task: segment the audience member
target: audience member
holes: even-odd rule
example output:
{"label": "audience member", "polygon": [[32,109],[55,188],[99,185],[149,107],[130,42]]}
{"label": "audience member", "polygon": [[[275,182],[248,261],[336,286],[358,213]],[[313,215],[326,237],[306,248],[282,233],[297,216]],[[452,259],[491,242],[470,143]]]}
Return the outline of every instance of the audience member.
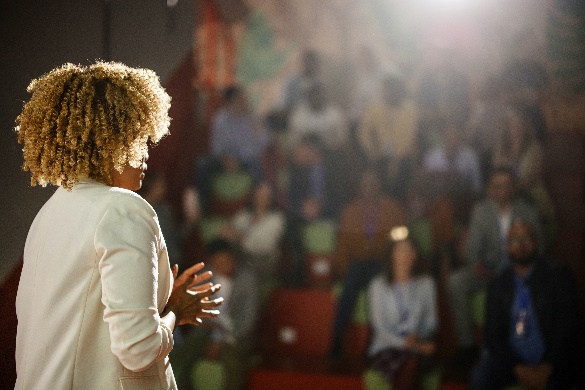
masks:
{"label": "audience member", "polygon": [[470,352],[475,345],[473,336],[471,302],[473,294],[486,288],[489,281],[499,274],[509,266],[508,256],[505,248],[509,229],[513,220],[520,218],[533,224],[539,245],[539,253],[542,253],[542,235],[537,212],[527,203],[515,195],[515,177],[512,171],[506,168],[496,168],[491,173],[487,187],[487,195],[485,199],[480,201],[474,206],[471,218],[467,240],[466,256],[467,265],[451,274],[448,285],[451,307],[453,314],[460,352]]}
{"label": "audience member", "polygon": [[423,154],[438,143],[440,136],[434,127],[434,122],[438,116],[456,120],[466,123],[471,106],[469,86],[469,81],[465,74],[453,63],[453,59],[448,57],[448,54],[444,53],[433,62],[428,65],[423,74],[419,83],[417,97],[417,101],[420,111],[420,117],[418,129],[418,142]]}
{"label": "audience member", "polygon": [[261,156],[267,142],[268,137],[263,125],[255,118],[248,104],[244,90],[237,86],[227,87],[224,93],[224,104],[216,113],[212,120],[210,147],[210,155],[202,158],[197,162],[196,183],[200,191],[201,201],[205,207],[209,198],[211,181],[214,174],[224,171],[236,171],[244,167],[256,180],[261,180]]}
{"label": "audience member", "polygon": [[294,148],[293,155],[293,161],[291,165],[289,188],[289,198],[290,212],[295,216],[306,221],[315,219],[324,216],[324,212],[328,199],[327,183],[325,163],[325,148],[319,136],[313,134],[309,134],[301,139],[298,145]]}
{"label": "audience member", "polygon": [[398,226],[391,230],[389,236],[390,246],[384,260],[383,272],[372,280],[368,288],[369,308],[373,333],[369,351],[373,368],[380,371],[391,383],[394,390],[418,388],[422,370],[430,366],[430,357],[434,354],[436,346],[433,337],[437,329],[438,320],[435,283],[431,277],[421,275],[417,250],[405,226]]}
{"label": "audience member", "polygon": [[236,248],[227,241],[221,239],[217,239],[207,244],[207,263],[213,273],[212,280],[217,283],[222,283],[222,296],[224,300],[224,304],[221,316],[204,323],[187,334],[182,344],[171,355],[177,379],[178,387],[184,389],[193,389],[190,378],[192,369],[199,359],[207,359],[221,362],[226,369],[226,389],[242,389],[244,385],[248,366],[250,362],[249,358],[254,342],[253,338],[259,306],[258,284],[254,275],[238,257]]}
{"label": "audience member", "polygon": [[274,105],[274,110],[283,113],[286,118],[296,109],[298,105],[306,99],[308,92],[321,76],[321,63],[319,55],[315,50],[307,49],[302,52],[301,65],[300,72],[289,77],[286,81],[283,90]]}
{"label": "audience member", "polygon": [[505,101],[505,89],[502,77],[494,76],[489,76],[480,88],[472,106],[468,122],[465,128],[466,134],[464,138],[469,145],[474,148],[480,160],[481,174],[484,178],[488,176],[492,165],[492,155],[501,134],[505,130],[507,104]]}
{"label": "audience member", "polygon": [[300,103],[291,114],[289,124],[289,133],[290,141],[293,147],[298,144],[303,137],[311,134],[319,136],[328,150],[340,150],[347,147],[348,139],[348,131],[347,124],[341,109],[331,102],[327,96],[324,85],[320,82],[314,82],[307,91],[306,100]]}
{"label": "audience member", "polygon": [[576,284],[568,270],[558,264],[538,255],[538,239],[532,225],[525,221],[515,220],[508,231],[507,249],[512,266],[493,280],[488,289],[485,331],[486,347],[479,362],[472,371],[470,379],[470,389],[498,389],[517,383],[528,389],[569,389],[574,384],[576,369],[582,361],[578,346],[579,319],[578,296]]}
{"label": "audience member", "polygon": [[285,226],[285,218],[283,213],[273,207],[273,201],[272,190],[267,183],[260,183],[255,188],[250,207],[238,213],[226,227],[219,233],[221,237],[240,245],[244,255],[243,260],[250,266],[261,281],[275,280],[279,270],[280,248]]}
{"label": "audience member", "polygon": [[381,172],[385,178],[400,185],[404,184],[403,176],[408,176],[406,167],[413,162],[413,154],[415,150],[416,133],[418,114],[415,104],[409,97],[403,81],[396,77],[390,77],[383,80],[381,97],[366,108],[361,122],[358,129],[357,136],[362,151],[368,163],[378,165],[382,168]]}
{"label": "audience member", "polygon": [[283,210],[289,209],[288,186],[290,163],[290,152],[288,148],[288,136],[287,132],[288,126],[287,119],[281,112],[272,112],[267,115],[266,121],[271,133],[270,140],[262,156],[262,175],[265,181],[270,185],[274,192],[275,203]]}
{"label": "audience member", "polygon": [[506,165],[511,166],[518,178],[519,193],[535,205],[544,223],[549,224],[553,223],[555,219],[555,208],[544,182],[544,149],[542,143],[535,137],[535,129],[530,120],[529,114],[524,108],[509,108],[506,113],[507,123],[497,142],[492,159],[493,166]]}
{"label": "audience member", "polygon": [[288,217],[284,242],[287,253],[291,256],[292,268],[287,278],[290,285],[301,285],[304,280],[304,274],[302,232],[303,227],[307,222],[330,217],[332,213],[327,208],[331,207],[330,196],[330,190],[327,185],[324,149],[323,144],[318,136],[311,134],[302,138],[300,143],[294,148],[290,170],[289,191],[289,202]]}
{"label": "audience member", "polygon": [[508,88],[507,93],[507,99],[509,104],[521,106],[523,107],[534,128],[535,136],[540,142],[544,141],[548,132],[545,116],[541,107],[542,102],[549,82],[549,77],[545,68],[541,63],[533,60],[515,60],[508,64],[503,72],[503,77]]}
{"label": "audience member", "polygon": [[483,184],[483,180],[481,175],[480,162],[476,152],[464,142],[463,135],[460,127],[453,121],[438,121],[436,122],[441,131],[441,139],[439,144],[429,150],[425,155],[423,159],[424,168],[429,172],[436,172],[457,174],[468,182],[474,194],[465,194],[472,197],[481,192]]}
{"label": "audience member", "polygon": [[334,324],[332,355],[341,356],[344,333],[351,317],[357,296],[382,269],[384,250],[386,246],[388,233],[392,227],[406,224],[406,217],[401,205],[396,201],[382,193],[380,179],[374,169],[368,169],[361,174],[358,197],[343,208],[339,224],[338,245],[336,257],[336,270],[338,278],[342,280],[342,288]]}
{"label": "audience member", "polygon": [[351,100],[350,119],[352,123],[356,123],[360,121],[365,109],[372,103],[380,98],[382,81],[389,75],[397,76],[398,72],[395,66],[383,66],[377,57],[372,48],[364,45],[359,48],[353,93]]}

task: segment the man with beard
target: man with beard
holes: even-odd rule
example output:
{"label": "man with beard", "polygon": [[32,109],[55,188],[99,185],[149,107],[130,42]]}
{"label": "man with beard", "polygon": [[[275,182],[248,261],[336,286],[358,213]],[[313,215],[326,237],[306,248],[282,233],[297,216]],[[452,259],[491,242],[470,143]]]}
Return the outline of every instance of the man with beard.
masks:
{"label": "man with beard", "polygon": [[486,344],[480,360],[472,371],[470,379],[470,389],[496,389],[517,383],[528,389],[565,389],[574,384],[576,366],[582,358],[578,348],[579,319],[576,284],[569,271],[559,264],[538,256],[536,235],[532,225],[522,220],[514,220],[509,230],[507,246],[511,266],[494,279],[488,288],[485,333]]}

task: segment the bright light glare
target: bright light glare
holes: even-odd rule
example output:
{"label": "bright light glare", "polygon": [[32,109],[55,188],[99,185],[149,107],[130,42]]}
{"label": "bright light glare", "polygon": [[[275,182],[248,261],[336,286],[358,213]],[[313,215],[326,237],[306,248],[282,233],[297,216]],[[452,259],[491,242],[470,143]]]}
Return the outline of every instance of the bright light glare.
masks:
{"label": "bright light glare", "polygon": [[429,6],[434,8],[451,9],[460,9],[472,5],[472,3],[477,3],[477,0],[424,0]]}

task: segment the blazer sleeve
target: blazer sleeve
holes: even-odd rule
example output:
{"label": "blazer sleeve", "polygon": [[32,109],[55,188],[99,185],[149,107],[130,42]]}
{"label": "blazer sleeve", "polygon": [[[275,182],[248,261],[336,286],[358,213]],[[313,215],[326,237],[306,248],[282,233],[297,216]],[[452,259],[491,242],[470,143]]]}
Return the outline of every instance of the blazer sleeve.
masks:
{"label": "blazer sleeve", "polygon": [[112,352],[118,357],[122,365],[132,371],[143,371],[169,354],[173,346],[172,330],[161,322],[157,300],[158,292],[158,251],[161,245],[162,235],[156,219],[156,214],[143,199],[129,195],[118,197],[105,212],[96,230],[95,237],[95,246],[99,260],[99,269],[102,287],[102,302],[105,307],[103,317],[109,328]]}

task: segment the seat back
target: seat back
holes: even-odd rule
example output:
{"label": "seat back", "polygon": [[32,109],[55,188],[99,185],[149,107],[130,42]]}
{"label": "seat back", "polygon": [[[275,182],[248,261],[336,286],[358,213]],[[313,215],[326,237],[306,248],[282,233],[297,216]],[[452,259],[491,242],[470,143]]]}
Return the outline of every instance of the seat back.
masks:
{"label": "seat back", "polygon": [[302,237],[303,249],[305,254],[304,259],[307,272],[307,283],[310,288],[325,289],[330,289],[333,278],[333,268],[334,254],[336,247],[336,241],[337,227],[335,222],[327,220],[319,220],[308,223],[302,230]]}
{"label": "seat back", "polygon": [[237,172],[227,172],[218,174],[212,178],[212,191],[210,201],[210,210],[211,214],[227,217],[231,217],[246,206],[249,200],[253,190],[253,178],[248,172],[242,171]]}
{"label": "seat back", "polygon": [[278,354],[324,356],[328,354],[330,348],[335,307],[335,301],[331,292],[323,290],[293,289],[277,288],[272,294],[266,308],[265,320],[260,322],[260,337],[264,352]]}

